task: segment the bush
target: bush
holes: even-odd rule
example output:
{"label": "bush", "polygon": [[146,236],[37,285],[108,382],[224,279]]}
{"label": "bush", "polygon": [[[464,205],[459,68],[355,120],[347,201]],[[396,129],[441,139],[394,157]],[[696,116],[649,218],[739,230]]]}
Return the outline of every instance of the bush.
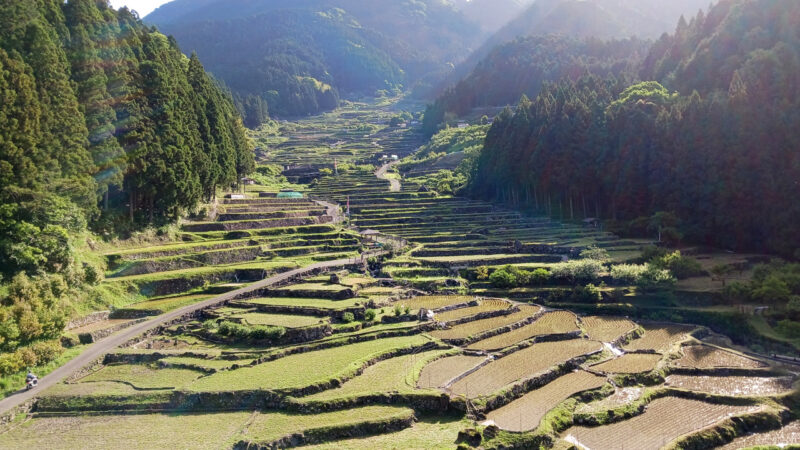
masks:
{"label": "bush", "polygon": [[683,256],[680,251],[676,251],[652,259],[651,264],[659,268],[669,270],[676,278],[681,279],[703,275],[704,272],[699,262],[692,258]]}
{"label": "bush", "polygon": [[789,320],[780,320],[775,328],[777,332],[786,337],[791,338],[800,338],[800,323]]}
{"label": "bush", "polygon": [[503,268],[504,269],[499,269],[494,272],[489,276],[489,280],[493,287],[500,288],[512,288],[517,286],[518,281],[516,276]]}
{"label": "bush", "polygon": [[374,321],[377,315],[377,314],[376,310],[372,309],[368,309],[365,313],[365,321]]}
{"label": "bush", "polygon": [[342,316],[342,321],[345,323],[350,323],[354,321],[355,321],[355,317],[353,313],[351,312],[345,312]]}
{"label": "bush", "polygon": [[551,274],[553,278],[575,282],[589,282],[597,280],[604,269],[603,263],[599,261],[587,259],[581,260],[573,260],[566,262],[553,265],[551,269]]}
{"label": "bush", "polygon": [[212,331],[217,329],[219,325],[218,324],[216,320],[210,319],[212,320],[208,320],[204,321],[202,326],[204,330]]}
{"label": "bush", "polygon": [[644,273],[647,269],[647,265],[643,264],[639,265],[635,264],[619,264],[611,267],[610,272],[612,279],[620,284],[637,284]]}
{"label": "bush", "polygon": [[403,311],[403,309],[401,305],[397,304],[394,308],[394,315],[398,317],[402,315]]}
{"label": "bush", "polygon": [[607,250],[594,246],[590,246],[590,247],[580,252],[580,259],[589,259],[602,262],[603,263],[608,263],[611,259],[610,255]]}
{"label": "bush", "polygon": [[664,289],[673,286],[675,282],[675,279],[669,271],[665,269],[661,269],[648,264],[647,269],[642,274],[636,284],[638,287],[646,291],[651,290]]}
{"label": "bush", "polygon": [[277,340],[281,338],[286,332],[285,328],[280,327],[268,326],[255,326],[249,330],[248,337],[253,340]]}
{"label": "bush", "polygon": [[549,280],[551,275],[549,271],[542,268],[540,268],[533,271],[530,275],[530,283],[536,285],[540,286],[545,284]]}
{"label": "bush", "polygon": [[411,313],[411,308],[409,306],[405,306],[404,311],[405,314],[408,315]]}
{"label": "bush", "polygon": [[592,284],[589,284],[585,286],[576,286],[572,291],[570,299],[575,302],[580,303],[599,303],[602,298],[600,293],[600,289]]}
{"label": "bush", "polygon": [[481,266],[477,268],[476,269],[475,274],[475,278],[480,281],[489,279],[489,270],[487,266]]}

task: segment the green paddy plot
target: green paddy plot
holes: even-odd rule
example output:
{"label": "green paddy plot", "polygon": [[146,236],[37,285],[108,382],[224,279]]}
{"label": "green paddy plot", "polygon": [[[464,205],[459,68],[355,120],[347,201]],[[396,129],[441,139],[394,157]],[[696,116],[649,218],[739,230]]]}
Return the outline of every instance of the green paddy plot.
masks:
{"label": "green paddy plot", "polygon": [[164,364],[185,367],[195,367],[208,370],[218,370],[229,369],[235,365],[239,367],[249,365],[254,359],[234,359],[230,360],[226,359],[213,359],[194,357],[175,356],[161,359],[160,362]]}
{"label": "green paddy plot", "polygon": [[194,391],[247,390],[259,389],[272,390],[290,389],[304,387],[342,377],[352,377],[358,369],[371,360],[389,352],[423,345],[431,341],[427,337],[415,336],[379,339],[338,347],[287,356],[273,361],[263,363],[250,367],[218,373],[203,378],[189,385],[188,389]]}
{"label": "green paddy plot", "polygon": [[333,427],[345,427],[349,425],[368,424],[375,424],[374,428],[376,433],[381,429],[381,422],[385,422],[390,420],[411,418],[415,415],[413,410],[409,408],[392,406],[366,406],[342,411],[324,412],[316,414],[293,414],[285,412],[256,412],[245,429],[233,435],[230,442],[235,443],[241,441],[266,444],[273,442],[287,436],[309,430]]}
{"label": "green paddy plot", "polygon": [[330,309],[342,309],[364,305],[368,300],[364,298],[356,298],[341,300],[336,300],[313,298],[277,297],[265,297],[261,298],[248,299],[240,302],[243,304],[253,305],[276,306],[299,307]]}
{"label": "green paddy plot", "polygon": [[289,328],[299,328],[317,325],[321,323],[326,323],[327,321],[313,316],[285,314],[275,314],[256,312],[250,312],[228,316],[233,319],[238,319],[246,324],[255,326],[259,325]]}
{"label": "green paddy plot", "polygon": [[160,389],[176,389],[186,386],[204,374],[195,370],[172,368],[154,368],[148,365],[132,364],[112,364],[104,367],[79,380],[79,383],[106,382],[115,382],[127,384],[141,390]]}
{"label": "green paddy plot", "polygon": [[368,368],[360,375],[346,382],[340,387],[303,398],[304,401],[322,400],[354,396],[393,392],[406,393],[416,391],[415,386],[417,375],[426,362],[445,354],[447,350],[430,351],[401,356],[382,361]]}
{"label": "green paddy plot", "polygon": [[174,450],[180,448],[204,449],[213,450],[230,447],[229,437],[240,431],[252,416],[252,412],[232,412],[228,413],[168,414],[100,415],[73,416],[37,418],[27,421],[0,436],[0,448],[82,449],[100,449],[117,448],[149,450],[154,449]]}
{"label": "green paddy plot", "polygon": [[308,450],[336,450],[344,448],[357,450],[390,449],[451,449],[455,448],[459,432],[463,429],[473,426],[469,421],[456,417],[449,417],[423,416],[411,427],[401,431],[365,437],[341,440],[322,444],[303,447]]}
{"label": "green paddy plot", "polygon": [[213,297],[212,295],[206,294],[195,294],[191,295],[181,295],[149,300],[131,305],[127,308],[137,310],[168,312],[182,307],[194,304]]}

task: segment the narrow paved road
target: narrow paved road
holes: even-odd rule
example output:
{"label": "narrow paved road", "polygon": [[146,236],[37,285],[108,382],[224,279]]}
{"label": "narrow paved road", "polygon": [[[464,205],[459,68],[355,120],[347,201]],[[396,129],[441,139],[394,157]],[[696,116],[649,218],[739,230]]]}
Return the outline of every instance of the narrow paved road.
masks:
{"label": "narrow paved road", "polygon": [[395,165],[399,163],[399,161],[393,161],[395,162],[388,163],[382,166],[375,172],[375,176],[380,179],[384,180],[389,181],[390,185],[390,192],[399,192],[401,189],[401,184],[399,180],[392,178],[388,178],[386,175],[389,169]]}
{"label": "narrow paved road", "polygon": [[3,414],[35,397],[38,393],[51,387],[117,347],[139,336],[144,333],[177,319],[184,315],[228,301],[240,295],[263,288],[295,276],[315,270],[346,266],[352,264],[355,260],[381,254],[386,252],[373,252],[364,254],[360,257],[322,262],[273,276],[244,287],[201,302],[178,309],[125,329],[111,336],[92,345],[82,353],[59,368],[39,380],[38,387],[30,391],[21,390],[0,401],[0,414]]}

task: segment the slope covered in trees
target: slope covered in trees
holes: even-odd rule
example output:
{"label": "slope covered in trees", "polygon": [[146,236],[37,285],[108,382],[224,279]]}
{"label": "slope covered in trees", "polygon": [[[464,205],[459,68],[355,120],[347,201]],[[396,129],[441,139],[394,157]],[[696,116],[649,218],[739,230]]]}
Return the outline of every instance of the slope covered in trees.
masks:
{"label": "slope covered in trees", "polygon": [[[143,25],[128,9],[114,11],[102,0],[18,0],[0,3],[0,210],[0,297],[0,349],[5,352],[38,340],[57,337],[64,325],[70,302],[84,299],[83,287],[97,282],[102,271],[75,250],[87,244],[82,237],[88,226],[105,233],[130,229],[140,223],[165,221],[195,207],[202,199],[212,197],[217,187],[228,186],[253,167],[253,157],[241,121],[231,101],[206,73],[197,57],[186,58],[171,39]],[[4,373],[20,360],[11,352],[0,361]]]}
{"label": "slope covered in trees", "polygon": [[522,94],[532,97],[537,95],[545,82],[553,82],[566,77],[576,78],[587,72],[616,77],[621,80],[631,80],[635,78],[640,62],[646,56],[649,43],[638,39],[606,42],[592,39],[582,40],[551,35],[522,38],[497,47],[480,63],[472,73],[442,95],[427,110],[424,117],[425,131],[432,135],[448,117],[458,117],[466,114],[475,107],[510,104],[518,100]]}
{"label": "slope covered in trees", "polygon": [[682,20],[675,35],[662,38],[651,50],[641,71],[646,81],[623,89],[617,81],[591,76],[550,85],[534,101],[523,100],[514,112],[506,110],[493,124],[468,186],[471,194],[534,207],[568,219],[590,216],[617,220],[620,227],[633,232],[645,230],[649,222],[640,218],[654,216],[655,221],[675,222],[688,239],[728,248],[757,250],[792,255],[800,248],[800,238],[795,231],[800,220],[800,207],[796,199],[800,174],[800,133],[794,124],[800,123],[800,35],[797,27],[800,4],[791,0],[726,1],[686,23]]}
{"label": "slope covered in trees", "polygon": [[[689,17],[693,16],[702,8],[708,8],[709,0],[536,0],[521,13],[491,36],[474,52],[449,75],[446,82],[440,86],[440,92],[445,88],[470,75],[472,71],[481,72],[486,66],[484,59],[491,59],[498,47],[522,37],[539,36],[554,34],[579,39],[591,38],[604,40],[636,37],[640,39],[658,39],[662,34],[674,29],[674,25],[682,15]],[[517,100],[522,92],[517,92]]]}
{"label": "slope covered in trees", "polygon": [[[145,19],[176,38],[185,51],[196,51],[214,74],[223,79],[244,102],[266,101],[269,112],[279,116],[295,116],[329,110],[336,106],[339,96],[344,93],[374,94],[378,90],[389,90],[418,83],[426,83],[445,73],[479,43],[484,34],[451,3],[432,0],[407,1],[381,0],[365,2],[360,0],[282,0],[266,2],[239,0],[211,1],[177,0],[158,9]],[[248,114],[247,123],[259,122]]]}

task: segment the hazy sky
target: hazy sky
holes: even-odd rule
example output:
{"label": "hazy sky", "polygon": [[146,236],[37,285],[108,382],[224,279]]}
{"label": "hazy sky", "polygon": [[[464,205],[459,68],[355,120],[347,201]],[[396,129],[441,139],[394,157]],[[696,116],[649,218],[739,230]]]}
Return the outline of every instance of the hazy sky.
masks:
{"label": "hazy sky", "polygon": [[118,8],[125,6],[132,10],[136,10],[142,18],[161,5],[167,3],[172,0],[111,0],[110,2],[114,8]]}

